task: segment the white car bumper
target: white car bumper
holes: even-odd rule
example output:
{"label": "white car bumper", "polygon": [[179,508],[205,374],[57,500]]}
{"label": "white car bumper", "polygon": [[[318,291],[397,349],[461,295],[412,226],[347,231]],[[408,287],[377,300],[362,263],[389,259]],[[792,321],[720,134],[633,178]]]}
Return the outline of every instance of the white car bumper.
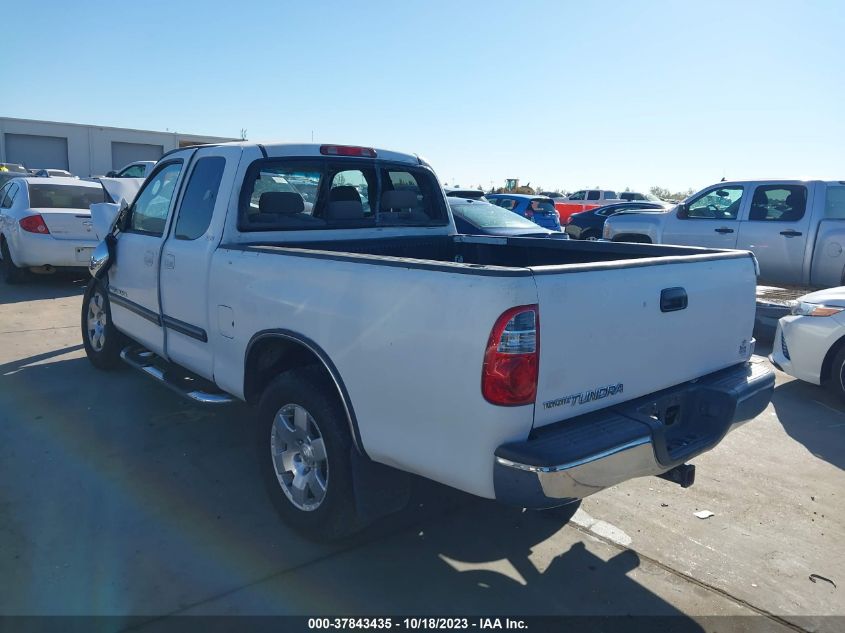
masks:
{"label": "white car bumper", "polygon": [[66,240],[53,238],[53,236],[18,231],[11,235],[9,241],[12,258],[16,265],[20,267],[37,267],[42,266],[65,267],[87,267],[94,247],[98,244],[97,240],[70,239]]}
{"label": "white car bumper", "polygon": [[790,315],[779,319],[770,359],[774,365],[784,372],[796,378],[817,385],[821,384],[823,362],[829,350],[845,333],[845,321],[838,316],[820,317]]}

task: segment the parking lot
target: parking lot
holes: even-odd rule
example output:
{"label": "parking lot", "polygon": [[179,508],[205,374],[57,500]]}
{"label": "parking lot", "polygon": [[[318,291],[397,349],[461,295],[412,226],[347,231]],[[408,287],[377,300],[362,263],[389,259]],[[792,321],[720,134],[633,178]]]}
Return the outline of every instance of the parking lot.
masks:
{"label": "parking lot", "polygon": [[[845,506],[845,408],[825,391],[780,374],[772,403],[762,415],[731,435],[713,451],[697,459],[697,484],[686,490],[657,478],[633,480],[587,499],[572,524],[562,527],[550,516],[499,506],[421,480],[415,481],[411,505],[351,541],[327,547],[304,541],[283,525],[268,502],[253,464],[250,410],[244,406],[209,411],[192,405],[127,369],[111,373],[96,372],[86,360],[78,331],[84,278],[43,276],[21,287],[0,286],[0,610],[4,614],[99,614],[157,616],[168,614],[634,614],[707,616],[754,615],[770,629],[841,630],[845,608]],[[715,513],[705,520],[694,516],[701,509]]]}

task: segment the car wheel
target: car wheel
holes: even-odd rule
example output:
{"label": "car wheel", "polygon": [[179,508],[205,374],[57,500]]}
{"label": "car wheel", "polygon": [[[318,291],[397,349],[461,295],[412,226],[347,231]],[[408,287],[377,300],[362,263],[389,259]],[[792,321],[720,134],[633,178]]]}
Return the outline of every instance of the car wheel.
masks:
{"label": "car wheel", "polygon": [[587,231],[582,234],[581,239],[588,241],[595,241],[599,239],[600,235],[593,231]]}
{"label": "car wheel", "polygon": [[315,366],[284,372],[271,382],[261,397],[256,428],[256,447],[261,475],[273,505],[286,523],[307,538],[318,541],[336,540],[357,531],[360,527],[356,514],[350,454],[352,444],[345,417],[335,388]]}
{"label": "car wheel", "polygon": [[81,321],[82,338],[87,357],[94,366],[102,370],[112,369],[120,365],[120,353],[126,342],[125,336],[115,328],[112,322],[108,294],[102,284],[97,279],[93,279],[89,282],[83,297]]}
{"label": "car wheel", "polygon": [[835,355],[831,365],[830,376],[827,386],[831,392],[838,396],[841,400],[845,401],[845,346]]}
{"label": "car wheel", "polygon": [[0,255],[2,258],[0,265],[2,277],[5,283],[10,284],[17,284],[26,281],[28,270],[17,266],[12,259],[6,240],[0,237]]}

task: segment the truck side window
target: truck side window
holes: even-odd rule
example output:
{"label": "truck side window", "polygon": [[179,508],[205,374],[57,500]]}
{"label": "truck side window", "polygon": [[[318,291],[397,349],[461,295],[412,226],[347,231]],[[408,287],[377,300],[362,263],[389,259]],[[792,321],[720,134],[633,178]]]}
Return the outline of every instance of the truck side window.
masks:
{"label": "truck side window", "polygon": [[827,187],[825,203],[825,212],[824,217],[830,219],[845,219],[845,186],[831,186]]}
{"label": "truck side window", "polygon": [[206,157],[198,160],[191,174],[181,203],[175,231],[175,238],[185,240],[193,240],[198,238],[206,232],[210,224],[222,177],[225,166],[225,159],[221,157]]}
{"label": "truck side window", "polygon": [[130,178],[140,178],[144,176],[145,169],[145,165],[133,165],[128,167],[118,174],[117,177]]}
{"label": "truck side window", "polygon": [[599,200],[600,198],[600,191],[594,190],[592,190],[587,192],[587,200]]}
{"label": "truck side window", "polygon": [[688,210],[687,218],[694,219],[736,220],[740,206],[744,188],[740,186],[730,186],[708,191],[686,205]]}
{"label": "truck side window", "polygon": [[182,166],[181,161],[167,164],[160,169],[146,184],[139,194],[132,206],[129,222],[129,228],[134,231],[159,236],[163,234],[171,202]]}
{"label": "truck side window", "polygon": [[757,187],[752,200],[749,215],[749,221],[778,221],[783,222],[800,220],[805,214],[807,195],[806,187],[799,185],[767,185]]}
{"label": "truck side window", "polygon": [[569,195],[568,199],[570,200],[574,200],[578,201],[586,199],[585,198],[585,191],[579,191]]}

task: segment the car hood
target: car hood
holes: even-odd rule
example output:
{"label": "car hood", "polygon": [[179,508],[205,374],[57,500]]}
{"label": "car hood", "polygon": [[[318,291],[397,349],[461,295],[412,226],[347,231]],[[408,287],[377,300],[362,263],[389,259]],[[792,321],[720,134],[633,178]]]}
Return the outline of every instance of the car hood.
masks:
{"label": "car hood", "polygon": [[820,304],[835,307],[845,307],[845,286],[839,287],[825,289],[810,293],[799,298],[799,300],[815,304]]}
{"label": "car hood", "polygon": [[144,178],[111,178],[103,177],[98,179],[113,202],[120,203],[121,198],[130,206],[144,181]]}

